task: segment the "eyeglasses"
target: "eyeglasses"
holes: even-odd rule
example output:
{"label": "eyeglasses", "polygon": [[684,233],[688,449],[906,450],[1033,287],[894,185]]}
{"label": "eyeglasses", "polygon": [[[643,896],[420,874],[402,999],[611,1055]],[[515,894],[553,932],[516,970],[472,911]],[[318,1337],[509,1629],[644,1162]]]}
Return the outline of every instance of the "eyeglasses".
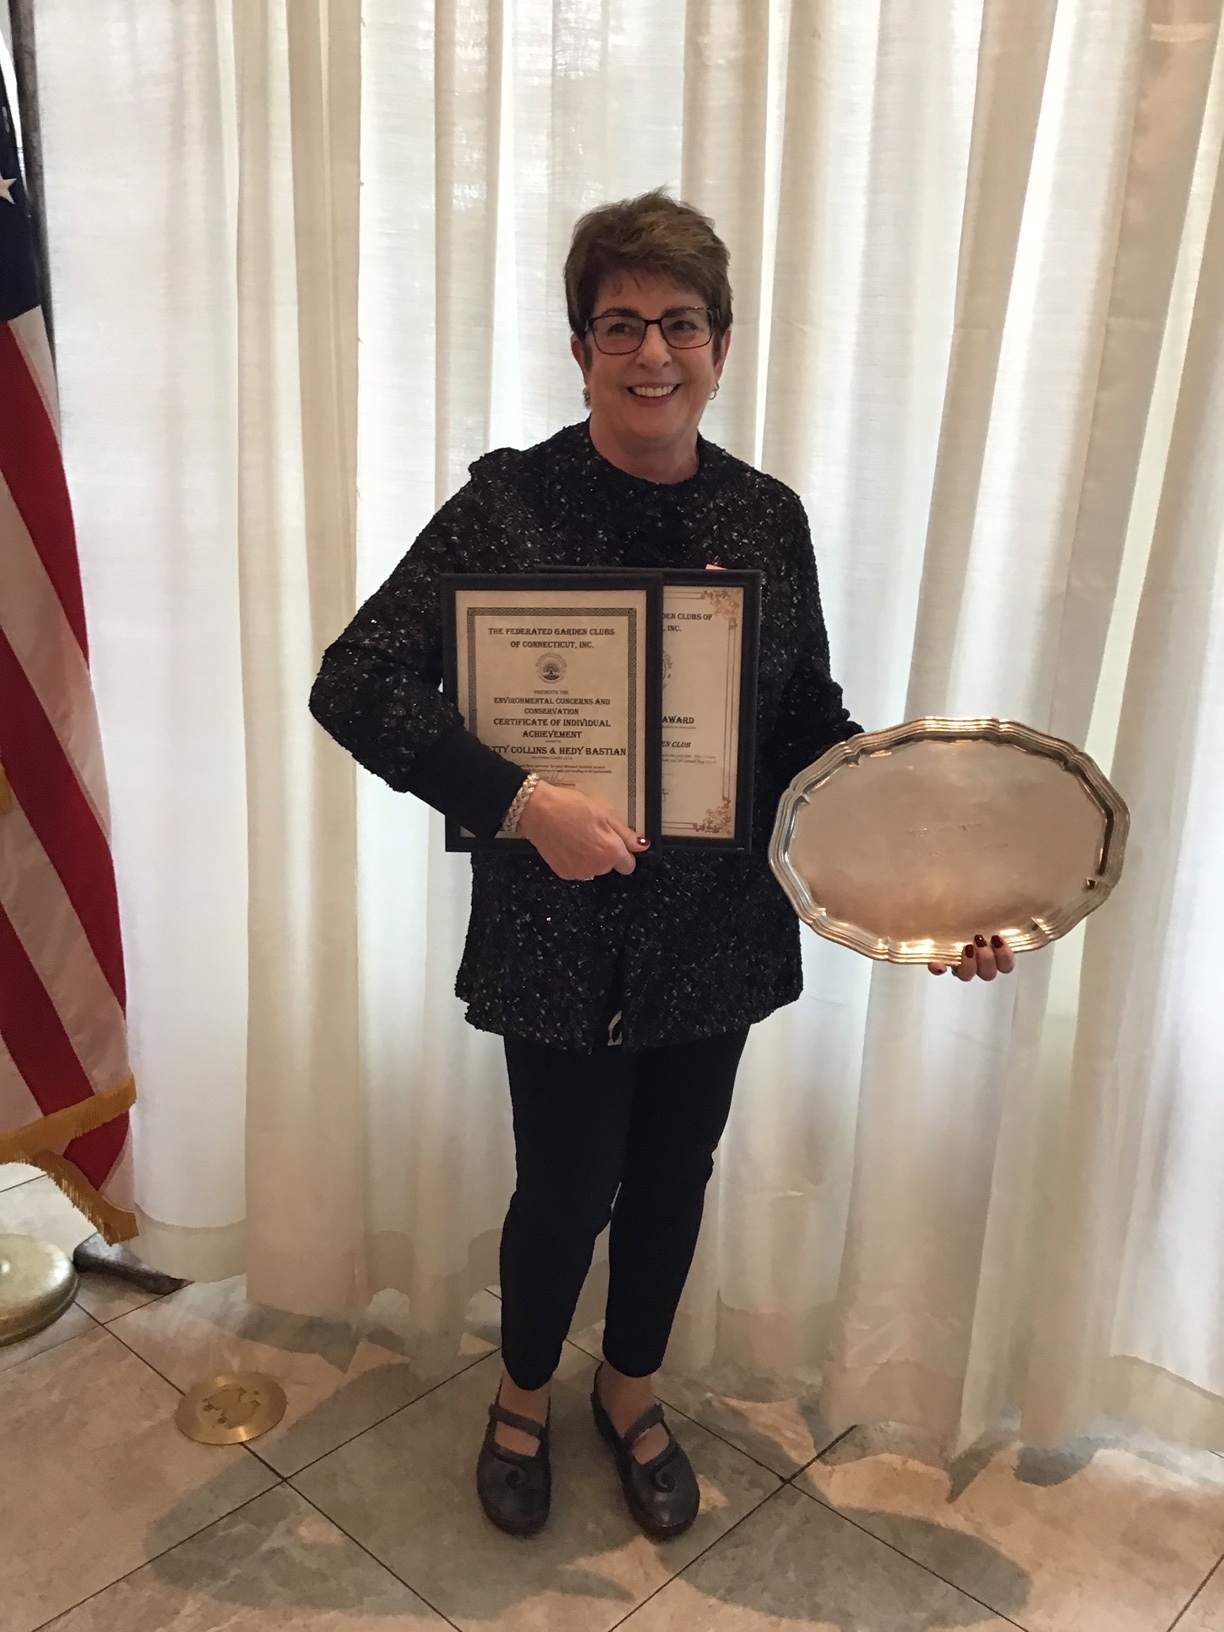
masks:
{"label": "eyeglasses", "polygon": [[650,326],[657,325],[666,344],[673,349],[693,349],[709,344],[712,336],[712,313],[708,307],[677,307],[654,319],[645,319],[637,313],[614,311],[594,316],[586,326],[599,350],[606,354],[630,354],[641,347]]}

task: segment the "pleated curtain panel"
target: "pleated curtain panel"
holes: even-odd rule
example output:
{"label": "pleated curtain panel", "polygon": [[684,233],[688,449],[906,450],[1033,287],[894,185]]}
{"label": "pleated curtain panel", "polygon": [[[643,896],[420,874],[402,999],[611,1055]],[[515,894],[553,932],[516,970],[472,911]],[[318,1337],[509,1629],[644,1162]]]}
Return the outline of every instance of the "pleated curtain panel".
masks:
{"label": "pleated curtain panel", "polygon": [[305,702],[321,650],[488,447],[534,442],[583,415],[559,276],[573,219],[592,204],[663,184],[709,212],[732,249],[736,344],[706,434],[797,488],[812,515],[837,679],[868,729],[925,713],[1015,718],[1086,745],[1115,779],[1134,815],[1126,876],[1104,911],[988,989],[871,963],[805,933],[807,995],[754,1031],[668,1363],[694,1369],[725,1359],[772,1379],[816,1379],[829,1424],[905,1419],[962,1448],[1011,1408],[1031,1443],[1065,1441],[1104,1411],[1224,1451],[1224,936],[1224,80],[1216,0],[333,0],[39,0],[37,38],[65,452],[80,537],[130,972],[140,1250],[157,1267],[204,1280],[246,1272],[250,1297],[297,1314],[360,1313],[386,1287],[421,1348],[454,1343],[471,1293],[496,1276],[496,1239],[513,1174],[500,1040],[467,1028],[452,990],[469,893],[467,859],[443,852],[439,817],[366,775],[314,726]]}

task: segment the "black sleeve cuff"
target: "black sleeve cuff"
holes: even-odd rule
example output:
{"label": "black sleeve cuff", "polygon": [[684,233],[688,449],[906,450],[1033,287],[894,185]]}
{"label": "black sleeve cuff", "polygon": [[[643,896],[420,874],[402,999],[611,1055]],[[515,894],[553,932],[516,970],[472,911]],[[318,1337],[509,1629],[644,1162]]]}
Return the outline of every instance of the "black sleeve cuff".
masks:
{"label": "black sleeve cuff", "polygon": [[528,772],[481,742],[461,724],[449,729],[430,747],[417,755],[407,780],[407,790],[482,839],[493,839]]}

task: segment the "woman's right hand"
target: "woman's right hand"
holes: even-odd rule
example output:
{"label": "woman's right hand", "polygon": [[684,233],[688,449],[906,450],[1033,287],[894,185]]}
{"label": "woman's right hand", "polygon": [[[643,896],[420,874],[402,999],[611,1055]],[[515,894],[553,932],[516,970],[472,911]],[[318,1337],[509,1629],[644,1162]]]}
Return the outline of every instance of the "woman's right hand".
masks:
{"label": "woman's right hand", "polygon": [[555,874],[568,881],[584,881],[613,870],[628,876],[635,870],[635,856],[649,847],[649,841],[624,824],[609,806],[575,789],[559,787],[542,780],[535,788],[519,818],[516,831],[532,843]]}

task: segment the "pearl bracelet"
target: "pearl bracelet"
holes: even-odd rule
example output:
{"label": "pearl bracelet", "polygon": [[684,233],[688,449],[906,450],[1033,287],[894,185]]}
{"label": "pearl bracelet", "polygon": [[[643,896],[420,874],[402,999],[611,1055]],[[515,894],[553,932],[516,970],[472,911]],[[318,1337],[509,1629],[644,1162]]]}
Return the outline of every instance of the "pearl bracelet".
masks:
{"label": "pearl bracelet", "polygon": [[518,824],[525,808],[541,779],[537,773],[532,772],[527,775],[506,812],[500,831],[502,836],[516,836]]}

